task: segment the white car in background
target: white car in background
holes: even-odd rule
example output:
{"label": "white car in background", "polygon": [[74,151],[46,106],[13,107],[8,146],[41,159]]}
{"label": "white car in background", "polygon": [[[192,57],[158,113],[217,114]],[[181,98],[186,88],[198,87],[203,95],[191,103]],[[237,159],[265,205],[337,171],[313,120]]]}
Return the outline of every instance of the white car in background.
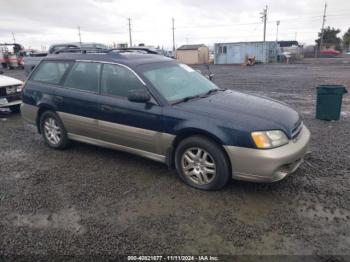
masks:
{"label": "white car in background", "polygon": [[20,106],[22,102],[21,98],[21,94],[23,83],[23,82],[17,79],[5,76],[0,72],[0,108],[9,108],[11,111],[16,113],[20,111]]}

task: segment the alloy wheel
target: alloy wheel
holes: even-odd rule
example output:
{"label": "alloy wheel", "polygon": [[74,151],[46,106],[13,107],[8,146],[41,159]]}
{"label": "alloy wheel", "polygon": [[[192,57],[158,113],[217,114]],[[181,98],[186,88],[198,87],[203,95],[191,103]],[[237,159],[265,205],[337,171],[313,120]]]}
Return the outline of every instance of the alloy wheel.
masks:
{"label": "alloy wheel", "polygon": [[61,130],[57,122],[57,120],[51,117],[47,117],[49,118],[45,119],[44,126],[44,130],[45,136],[50,143],[54,145],[56,145],[60,143],[61,139]]}
{"label": "alloy wheel", "polygon": [[201,148],[197,147],[193,147],[186,150],[183,154],[181,160],[183,174],[188,177],[193,183],[200,185],[204,185],[208,184],[212,182],[216,176],[216,165],[213,157],[205,150]]}

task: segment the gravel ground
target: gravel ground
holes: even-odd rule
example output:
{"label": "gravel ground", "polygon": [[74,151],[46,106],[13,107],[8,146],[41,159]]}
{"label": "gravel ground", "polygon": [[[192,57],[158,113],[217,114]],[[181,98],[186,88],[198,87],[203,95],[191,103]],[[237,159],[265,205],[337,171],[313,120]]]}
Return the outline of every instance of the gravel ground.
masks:
{"label": "gravel ground", "polygon": [[[216,192],[205,192],[193,189],[180,182],[174,171],[169,171],[165,165],[124,153],[77,143],[67,150],[57,151],[47,148],[34,128],[22,122],[20,115],[11,114],[7,111],[0,111],[0,254],[112,255],[120,254],[304,254],[350,255],[350,109],[349,95],[344,97],[342,119],[336,122],[323,122],[315,119],[315,85],[326,83],[347,84],[350,88],[350,58],[339,59],[305,60],[303,64],[283,65],[258,65],[254,67],[228,66],[211,66],[217,84],[222,87],[268,96],[285,102],[300,111],[312,134],[310,153],[298,171],[283,181],[272,184],[258,184],[233,181],[223,190]],[[23,71],[6,71],[5,74],[23,79]],[[198,66],[204,72],[206,67]]]}

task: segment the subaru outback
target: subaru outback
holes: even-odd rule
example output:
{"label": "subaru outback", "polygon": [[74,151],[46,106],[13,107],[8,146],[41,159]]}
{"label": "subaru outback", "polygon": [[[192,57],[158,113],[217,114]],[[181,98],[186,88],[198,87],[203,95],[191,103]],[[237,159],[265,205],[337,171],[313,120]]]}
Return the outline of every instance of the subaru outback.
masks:
{"label": "subaru outback", "polygon": [[198,189],[209,190],[219,189],[225,186],[231,178],[257,182],[274,182],[282,179],[296,170],[302,162],[310,137],[310,133],[297,112],[284,104],[270,99],[219,88],[205,77],[190,67],[168,58],[157,55],[134,53],[123,53],[111,51],[105,54],[61,54],[43,59],[30,75],[24,86],[23,92],[22,117],[37,128],[47,145],[54,149],[63,149],[73,140],[132,153],[175,167],[180,178],[187,184]]}

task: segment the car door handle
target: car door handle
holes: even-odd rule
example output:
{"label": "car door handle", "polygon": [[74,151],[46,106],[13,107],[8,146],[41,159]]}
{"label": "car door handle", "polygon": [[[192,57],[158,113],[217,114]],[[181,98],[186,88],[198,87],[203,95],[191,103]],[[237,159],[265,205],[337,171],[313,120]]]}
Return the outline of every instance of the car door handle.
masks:
{"label": "car door handle", "polygon": [[63,101],[63,97],[59,96],[55,96],[54,100],[57,102],[62,102]]}
{"label": "car door handle", "polygon": [[101,110],[105,112],[109,112],[113,111],[112,107],[110,106],[102,105],[101,108]]}

